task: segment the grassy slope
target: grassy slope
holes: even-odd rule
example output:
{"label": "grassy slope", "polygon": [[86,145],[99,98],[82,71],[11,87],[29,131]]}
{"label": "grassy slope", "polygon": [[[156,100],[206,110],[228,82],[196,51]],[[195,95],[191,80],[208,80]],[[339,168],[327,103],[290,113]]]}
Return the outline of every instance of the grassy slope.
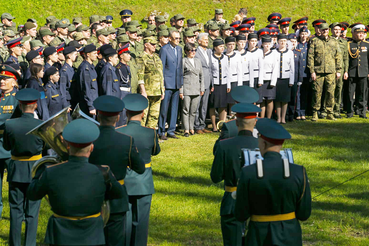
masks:
{"label": "grassy slope", "polygon": [[257,29],[265,26],[267,16],[273,12],[280,12],[283,16],[290,17],[294,20],[308,15],[311,21],[320,18],[326,19],[330,23],[337,21],[346,21],[350,23],[359,22],[359,21],[369,25],[369,16],[365,14],[369,6],[369,2],[364,0],[343,0],[339,1],[331,0],[302,0],[298,1],[290,0],[277,0],[273,1],[267,0],[242,1],[238,0],[231,1],[219,0],[207,1],[199,0],[185,1],[163,0],[154,0],[150,1],[140,0],[129,0],[125,1],[111,0],[52,0],[48,1],[38,0],[18,0],[14,1],[3,1],[0,6],[0,13],[5,12],[11,12],[16,18],[17,24],[23,24],[29,18],[34,18],[38,20],[40,24],[45,23],[45,18],[50,15],[54,15],[59,18],[67,17],[71,19],[77,16],[83,17],[84,22],[87,23],[88,17],[93,14],[106,15],[111,14],[116,21],[113,26],[120,26],[119,14],[120,10],[127,8],[134,12],[134,18],[140,20],[152,11],[157,11],[166,12],[171,16],[178,13],[182,13],[186,18],[195,18],[199,22],[205,22],[214,16],[214,8],[223,8],[226,19],[231,20],[241,7],[247,7],[249,10],[249,16],[253,16],[257,17]]}
{"label": "grassy slope", "polygon": [[[218,134],[207,135],[197,135],[177,140],[169,140],[161,144],[162,153],[153,159],[153,165],[156,193],[153,198],[150,222],[149,245],[222,245],[219,211],[220,204],[223,193],[223,183],[217,184],[212,183],[209,175],[212,162],[212,146]],[[318,123],[304,122],[296,122],[285,125],[292,134],[293,140],[286,142],[285,147],[292,148],[296,163],[303,165],[307,168],[313,196],[367,169],[369,156],[367,149],[367,140],[369,136],[369,125],[367,121],[357,118],[349,120],[344,119],[334,122],[322,121]],[[369,211],[367,204],[369,200],[368,183],[368,173],[328,193],[322,195],[313,201],[313,208],[312,215],[308,221],[302,223],[304,245],[368,245]],[[6,183],[3,191],[4,199],[4,207],[3,218],[0,228],[0,243],[7,241],[9,226],[9,213],[7,189]],[[43,199],[38,231],[38,241],[42,242],[51,210]]]}

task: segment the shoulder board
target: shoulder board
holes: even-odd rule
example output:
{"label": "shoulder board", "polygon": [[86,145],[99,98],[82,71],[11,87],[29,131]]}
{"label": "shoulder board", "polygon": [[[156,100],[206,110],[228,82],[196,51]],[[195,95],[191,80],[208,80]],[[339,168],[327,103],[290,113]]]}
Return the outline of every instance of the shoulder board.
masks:
{"label": "shoulder board", "polygon": [[15,96],[16,94],[17,93],[13,93],[12,96]]}
{"label": "shoulder board", "polygon": [[47,165],[46,168],[50,168],[63,164],[67,163],[69,161],[65,161],[60,163],[49,165]]}
{"label": "shoulder board", "polygon": [[124,133],[118,132],[116,133],[118,133],[126,136],[130,138],[132,138],[132,136],[130,136]]}
{"label": "shoulder board", "polygon": [[235,137],[231,137],[229,138],[221,139],[220,142],[227,140],[230,140],[234,138]]}
{"label": "shoulder board", "polygon": [[112,67],[109,67],[110,70],[112,70]]}
{"label": "shoulder board", "polygon": [[301,50],[299,49],[295,49],[296,51],[301,52]]}
{"label": "shoulder board", "polygon": [[362,42],[369,43],[368,41],[364,40],[362,40],[364,41]]}
{"label": "shoulder board", "polygon": [[110,167],[107,165],[98,165],[100,166],[107,169],[108,173],[110,171]]}
{"label": "shoulder board", "polygon": [[233,119],[231,120],[230,120],[226,122],[225,123],[225,124],[236,120],[237,119]]}
{"label": "shoulder board", "polygon": [[121,68],[121,64],[119,64],[115,67],[119,69]]}
{"label": "shoulder board", "polygon": [[157,131],[155,130],[157,129],[153,128],[144,126],[141,126],[141,127],[153,130]]}
{"label": "shoulder board", "polygon": [[65,72],[67,71],[65,67],[64,69],[61,70]]}
{"label": "shoulder board", "polygon": [[48,88],[51,88],[51,85],[50,84],[46,86],[50,87]]}
{"label": "shoulder board", "polygon": [[87,67],[86,65],[85,70],[89,70],[88,65]]}

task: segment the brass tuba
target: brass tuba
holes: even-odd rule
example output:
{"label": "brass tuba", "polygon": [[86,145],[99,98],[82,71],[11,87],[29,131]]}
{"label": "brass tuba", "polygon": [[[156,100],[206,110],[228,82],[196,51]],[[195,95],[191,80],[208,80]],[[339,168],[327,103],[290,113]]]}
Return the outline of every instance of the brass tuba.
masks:
{"label": "brass tuba", "polygon": [[216,123],[217,130],[221,132],[221,130],[223,126],[223,124],[231,120],[236,119],[235,113],[234,115],[230,116],[230,117],[228,120],[224,121],[222,120],[218,121],[217,125]]}
{"label": "brass tuba", "polygon": [[[62,137],[62,133],[65,126],[69,123],[68,118],[68,111],[69,107],[66,107],[46,121],[42,123],[27,133],[26,135],[31,134],[38,136],[42,139],[55,151],[57,155],[47,156],[42,157],[41,159],[35,162],[32,168],[32,178],[34,177],[38,169],[39,168],[44,165],[50,165],[59,163],[68,160],[69,155],[68,152],[67,147],[64,143]],[[101,211],[102,216],[105,226],[109,220],[110,214],[110,208],[109,201],[104,201]],[[75,115],[74,119],[81,118],[81,117],[90,120],[99,125],[99,123],[90,117],[86,115],[80,110],[78,104],[76,108],[73,112],[71,116]],[[45,199],[49,202],[47,195]]]}

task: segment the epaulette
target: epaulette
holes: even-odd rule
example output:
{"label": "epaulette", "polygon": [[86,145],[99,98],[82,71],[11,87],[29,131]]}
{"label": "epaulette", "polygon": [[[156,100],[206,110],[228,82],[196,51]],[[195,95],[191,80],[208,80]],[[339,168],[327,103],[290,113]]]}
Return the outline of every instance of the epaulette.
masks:
{"label": "epaulette", "polygon": [[128,125],[123,125],[121,126],[114,128],[117,129],[127,126]]}
{"label": "epaulette", "polygon": [[227,138],[219,140],[221,143],[221,141],[233,139],[235,137],[229,137],[231,138]]}
{"label": "epaulette", "polygon": [[157,130],[154,128],[144,126],[140,126],[148,129],[156,130],[155,131]]}
{"label": "epaulette", "polygon": [[17,95],[16,94],[15,91],[12,95],[13,96]]}
{"label": "epaulette", "polygon": [[295,49],[297,52],[301,52],[301,50],[299,49]]}
{"label": "epaulette", "polygon": [[51,88],[51,85],[50,84],[46,85],[50,88]]}
{"label": "epaulette", "polygon": [[[124,133],[118,132],[116,133],[118,133],[126,136],[131,138],[133,137]],[[117,128],[116,127],[116,129],[117,129]]]}
{"label": "epaulette", "polygon": [[87,70],[88,72],[89,69],[86,65],[85,70]]}
{"label": "epaulette", "polygon": [[121,64],[119,64],[115,67],[119,69],[121,68]]}
{"label": "epaulette", "polygon": [[113,70],[111,69],[113,68],[109,67],[110,70]]}
{"label": "epaulette", "polygon": [[46,165],[46,168],[49,168],[57,166],[68,162],[69,161],[63,161],[65,162],[61,162],[56,164],[48,165]]}
{"label": "epaulette", "polygon": [[61,70],[65,72],[67,71],[65,67],[64,69]]}
{"label": "epaulette", "polygon": [[363,42],[368,43],[369,43],[369,41],[365,40],[363,40]]}

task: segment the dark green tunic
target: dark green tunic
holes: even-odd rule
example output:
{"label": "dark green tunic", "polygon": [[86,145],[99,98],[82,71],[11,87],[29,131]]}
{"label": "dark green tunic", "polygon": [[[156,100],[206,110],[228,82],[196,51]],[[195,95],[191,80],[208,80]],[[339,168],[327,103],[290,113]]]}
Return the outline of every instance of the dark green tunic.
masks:
{"label": "dark green tunic", "polygon": [[[60,163],[47,167],[40,177],[36,175],[28,189],[28,195],[30,200],[37,200],[48,195],[52,211],[59,216],[74,217],[82,217],[97,214],[101,211],[101,207],[105,198],[110,200],[122,198],[123,194],[123,190],[121,186],[114,177],[111,171],[109,171],[109,177],[111,181],[111,187],[108,191],[104,177],[98,167],[89,163],[88,158],[84,157],[70,156],[68,162]],[[78,220],[57,217],[53,215],[49,219],[44,243],[62,245],[98,245],[105,244],[104,233],[104,225],[102,217],[90,218]]]}
{"label": "dark green tunic", "polygon": [[[254,149],[258,147],[258,140],[252,136],[252,131],[243,130],[238,133],[238,136],[220,141],[216,151],[210,176],[213,182],[216,183],[220,182],[224,179],[224,186],[237,187],[238,180],[240,176],[243,164],[241,161],[242,153],[241,149],[245,148],[250,149]],[[242,241],[242,224],[235,219],[233,210],[234,212],[235,201],[232,197],[230,192],[225,191],[222,201],[220,211],[223,240],[224,245],[240,245]]]}
{"label": "dark green tunic", "polygon": [[267,152],[264,156],[263,166],[264,178],[257,178],[257,170],[256,165],[252,165],[244,167],[239,181],[237,192],[237,198],[235,208],[235,216],[240,221],[245,221],[252,215],[270,215],[285,214],[295,212],[297,218],[289,220],[273,222],[256,222],[250,221],[245,243],[250,246],[255,245],[302,245],[302,241],[301,228],[298,220],[303,221],[309,218],[311,211],[311,197],[309,184],[307,175],[303,166],[290,164],[290,178],[284,178],[284,171],[283,162],[279,153],[275,152]]}
{"label": "dark green tunic", "polygon": [[216,150],[220,140],[230,138],[237,136],[238,132],[238,128],[236,124],[236,120],[235,119],[224,123],[221,129],[221,132],[219,137],[215,143],[214,147],[213,148],[213,154],[215,154]]}

